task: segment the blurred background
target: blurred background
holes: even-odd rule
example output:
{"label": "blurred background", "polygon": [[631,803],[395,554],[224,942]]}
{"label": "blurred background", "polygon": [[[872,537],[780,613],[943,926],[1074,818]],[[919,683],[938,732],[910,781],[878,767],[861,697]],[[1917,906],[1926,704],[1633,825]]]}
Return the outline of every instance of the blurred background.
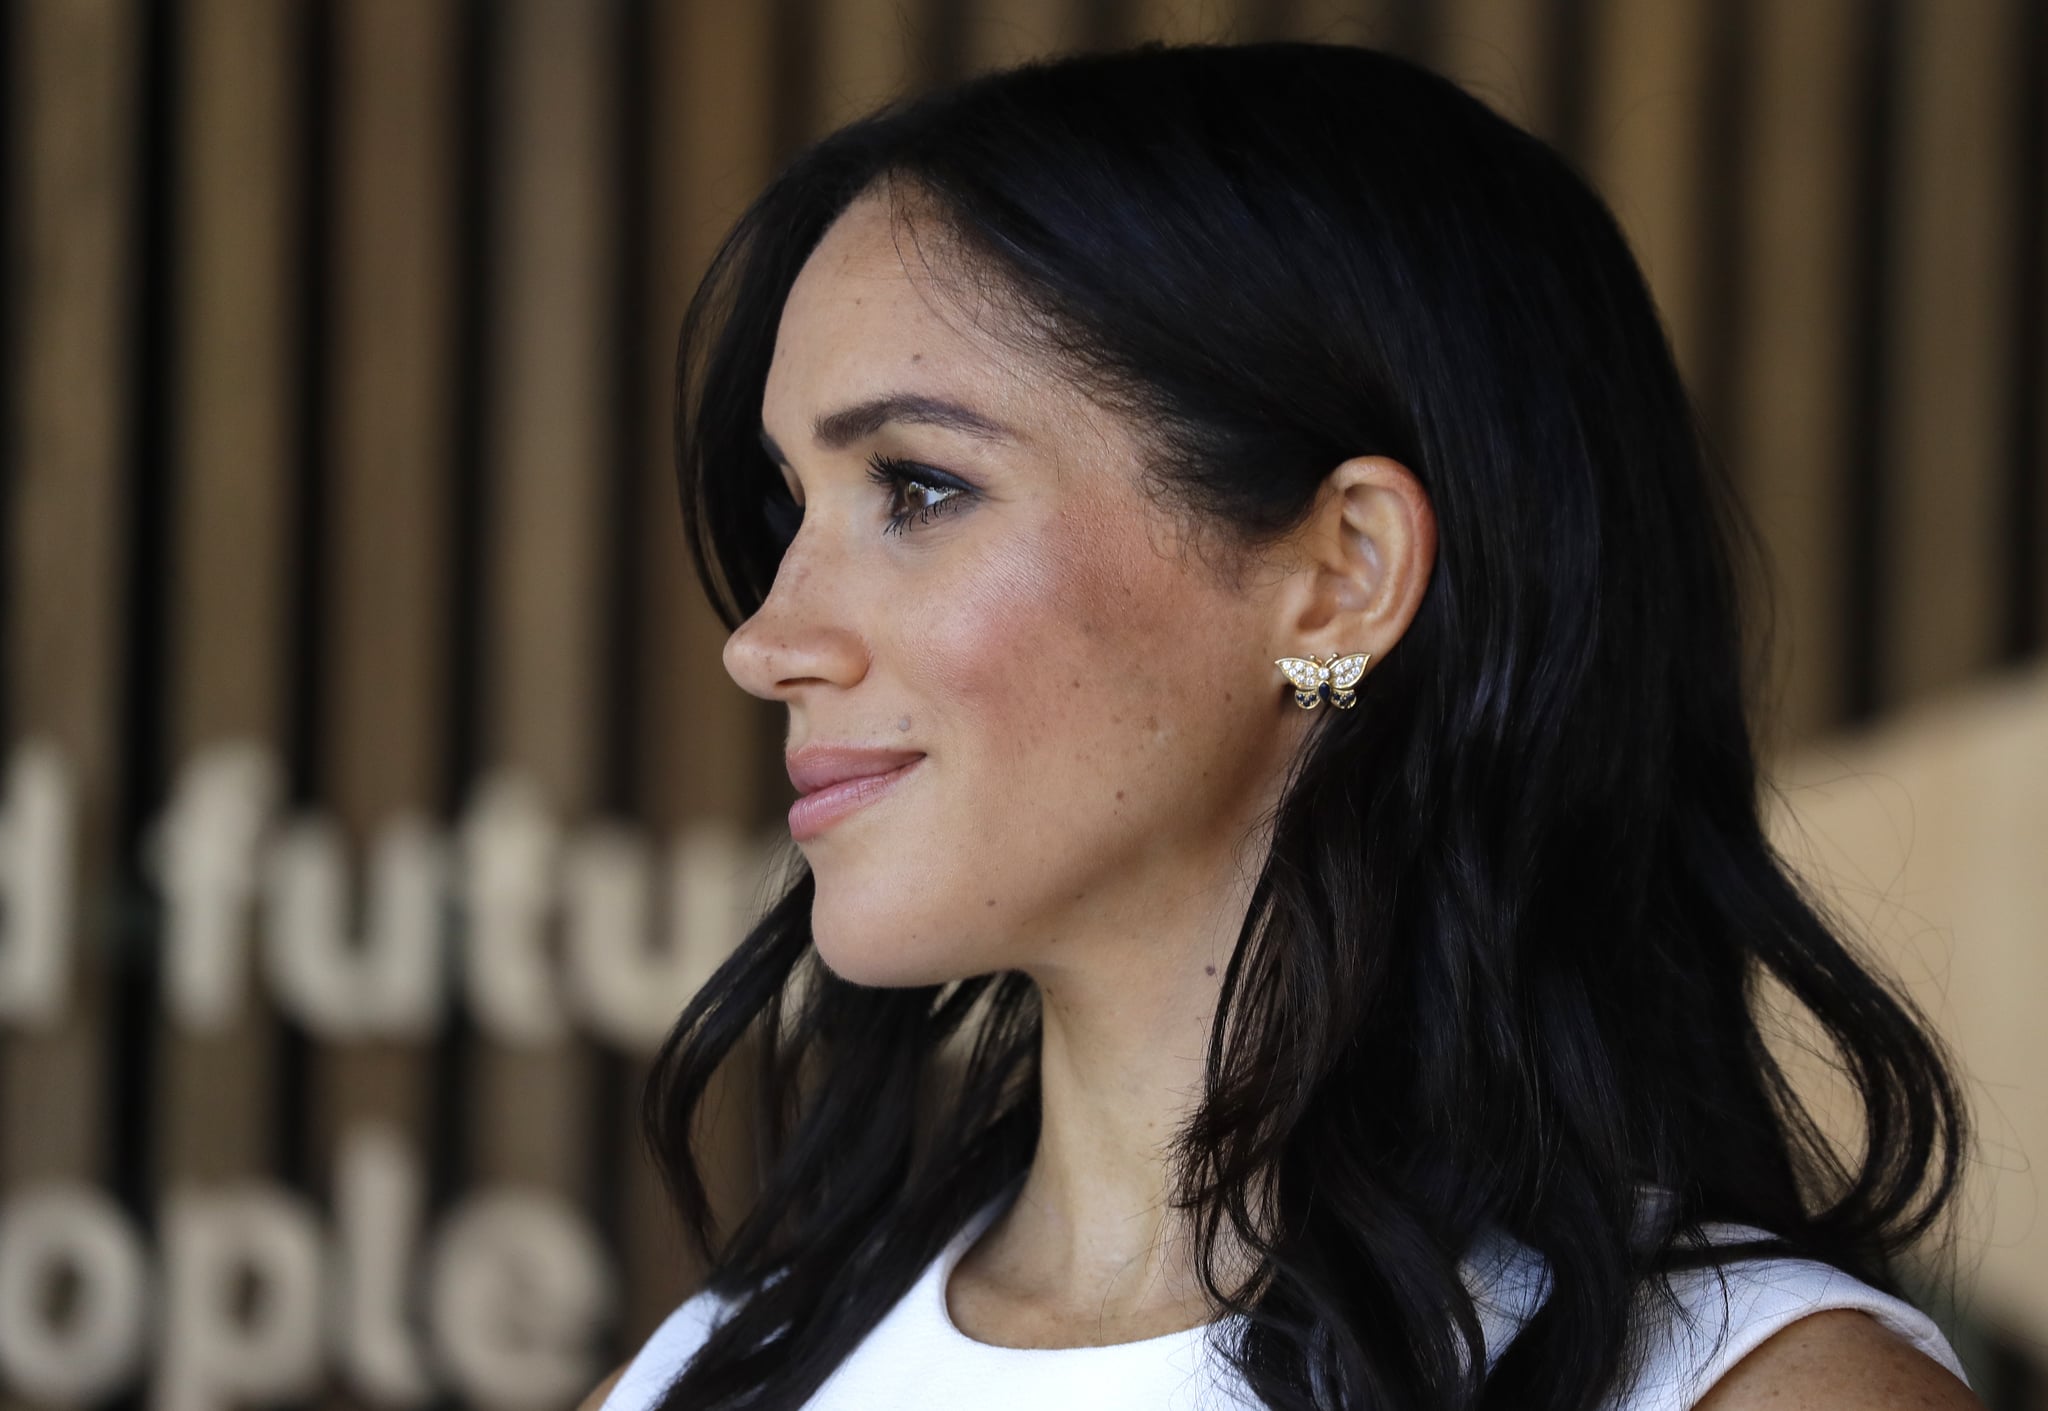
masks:
{"label": "blurred background", "polygon": [[[1777,612],[1764,739],[1783,848],[1932,1013],[1966,1065],[1982,1131],[1954,1244],[1922,1277],[1996,1411],[2048,1406],[2048,1232],[2036,1166],[2048,1155],[2048,553],[2048,3],[2020,0],[8,0],[0,6],[0,540],[0,1407],[568,1407],[695,1285],[637,1141],[634,1107],[647,1053],[760,901],[787,802],[777,715],[732,687],[681,544],[668,459],[672,337],[692,284],[731,218],[793,149],[884,98],[1033,54],[1161,39],[1304,37],[1378,44],[1435,65],[1562,148],[1613,202],[1648,269],[1710,434],[1768,540]],[[742,1180],[746,1134],[726,1117],[708,1136]]]}

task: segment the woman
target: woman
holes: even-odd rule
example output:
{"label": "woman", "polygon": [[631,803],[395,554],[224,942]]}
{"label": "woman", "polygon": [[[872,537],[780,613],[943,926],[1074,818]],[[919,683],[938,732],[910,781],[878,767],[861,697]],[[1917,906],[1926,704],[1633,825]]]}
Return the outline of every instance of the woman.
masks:
{"label": "woman", "polygon": [[[710,1281],[591,1402],[642,1408],[1048,1407],[1974,1406],[1932,1324],[1892,1294],[1895,1257],[1941,1214],[1956,1179],[1964,1115],[1935,1043],[1804,897],[1760,831],[1733,556],[1742,524],[1708,463],[1650,297],[1610,213],[1555,154],[1437,76],[1365,49],[1279,44],[1139,50],[1001,72],[853,123],[800,155],[738,223],[687,315],[681,358],[681,496],[702,580],[732,628],[723,662],[743,689],[787,706],[796,880],[684,1013],[650,1084],[646,1114],[676,1202],[713,1261]],[[1769,979],[1806,1006],[1864,1101],[1864,1151],[1845,1158],[1825,1142],[1762,1044],[1757,996]],[[762,1161],[744,1220],[715,1231],[691,1138],[714,1069],[736,1053],[754,1067]]]}

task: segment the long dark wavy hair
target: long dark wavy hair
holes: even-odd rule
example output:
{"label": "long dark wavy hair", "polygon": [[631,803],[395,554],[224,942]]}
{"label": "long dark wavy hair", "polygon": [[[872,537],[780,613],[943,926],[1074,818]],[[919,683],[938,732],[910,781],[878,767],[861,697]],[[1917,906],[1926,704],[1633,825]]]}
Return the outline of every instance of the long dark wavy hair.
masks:
{"label": "long dark wavy hair", "polygon": [[[1965,1110],[1941,1049],[1899,992],[1865,964],[1765,837],[1750,721],[1758,672],[1737,590],[1762,561],[1753,532],[1708,456],[1648,289],[1609,209],[1556,152],[1425,68],[1359,47],[1281,44],[1162,47],[1039,62],[890,105],[802,150],[737,222],[694,298],[681,333],[678,418],[681,505],[701,580],[729,627],[763,603],[795,513],[758,440],[764,384],[787,291],[826,228],[858,193],[887,191],[1017,316],[1013,336],[1144,431],[1151,475],[1194,517],[1253,547],[1299,524],[1331,468],[1364,453],[1397,458],[1424,484],[1438,520],[1438,556],[1420,612],[1348,712],[1325,712],[1289,776],[1212,1026],[1202,1098],[1175,1145],[1177,1202],[1191,1214],[1222,1351],[1270,1407],[1591,1407],[1630,1371],[1635,1299],[1700,1253],[1703,1221],[1759,1225],[1789,1249],[1894,1290],[1899,1255],[1945,1213],[1965,1146]],[[860,988],[823,968],[810,937],[811,877],[803,867],[679,1018],[646,1091],[645,1124],[676,1204],[733,1311],[666,1394],[665,1408],[799,1408],[971,1216],[1028,1168],[1039,1126],[1038,994],[1014,971],[921,988]],[[1489,1369],[1459,1260],[1490,1230],[1506,1232],[1548,1262],[1549,1297]],[[1765,1040],[1767,988],[1792,998],[1861,1102],[1861,1140],[1838,1150],[1800,1101]],[[741,1219],[715,1219],[693,1138],[727,1059],[754,1095],[758,1174]],[[1226,1236],[1257,1258],[1257,1276],[1226,1288],[1215,1273]]]}

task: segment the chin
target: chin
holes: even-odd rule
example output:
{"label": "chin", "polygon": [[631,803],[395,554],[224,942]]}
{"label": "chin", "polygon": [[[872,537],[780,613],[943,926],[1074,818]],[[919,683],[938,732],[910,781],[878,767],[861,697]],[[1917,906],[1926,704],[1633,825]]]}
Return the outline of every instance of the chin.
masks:
{"label": "chin", "polygon": [[936,933],[931,921],[875,908],[857,922],[839,913],[829,903],[813,901],[812,938],[820,960],[838,978],[853,985],[881,988],[903,988],[942,984],[986,972],[994,967],[972,946],[955,939],[942,944],[926,939]]}

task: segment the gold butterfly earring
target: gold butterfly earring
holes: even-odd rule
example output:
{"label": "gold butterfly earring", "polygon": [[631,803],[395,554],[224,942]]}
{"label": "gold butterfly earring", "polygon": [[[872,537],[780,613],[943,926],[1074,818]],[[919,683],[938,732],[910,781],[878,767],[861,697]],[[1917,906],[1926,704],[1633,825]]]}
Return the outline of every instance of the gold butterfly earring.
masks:
{"label": "gold butterfly earring", "polygon": [[1313,709],[1326,697],[1334,708],[1348,709],[1356,703],[1355,687],[1362,677],[1371,653],[1335,654],[1320,663],[1312,654],[1310,658],[1284,657],[1275,661],[1294,689],[1294,701],[1303,710]]}

